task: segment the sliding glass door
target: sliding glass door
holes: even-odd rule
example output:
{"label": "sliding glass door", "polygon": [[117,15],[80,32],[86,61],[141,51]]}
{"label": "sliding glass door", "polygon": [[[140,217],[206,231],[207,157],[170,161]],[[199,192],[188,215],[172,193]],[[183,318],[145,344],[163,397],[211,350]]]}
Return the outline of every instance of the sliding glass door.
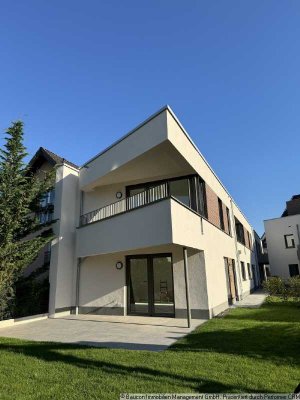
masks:
{"label": "sliding glass door", "polygon": [[134,256],[127,257],[127,277],[128,299],[128,313],[136,315],[163,316],[174,316],[174,296],[173,275],[172,258],[170,254]]}

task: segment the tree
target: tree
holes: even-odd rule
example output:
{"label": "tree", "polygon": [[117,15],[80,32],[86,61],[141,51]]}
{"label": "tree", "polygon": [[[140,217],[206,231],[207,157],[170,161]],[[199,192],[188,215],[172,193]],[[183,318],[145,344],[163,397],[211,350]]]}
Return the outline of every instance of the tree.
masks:
{"label": "tree", "polygon": [[54,237],[50,226],[41,227],[36,216],[42,196],[53,186],[53,177],[52,173],[39,177],[33,175],[23,160],[27,155],[23,142],[23,124],[20,120],[13,123],[6,133],[4,148],[0,150],[0,320],[13,317],[13,312],[15,284],[24,269],[37,258],[38,252]]}

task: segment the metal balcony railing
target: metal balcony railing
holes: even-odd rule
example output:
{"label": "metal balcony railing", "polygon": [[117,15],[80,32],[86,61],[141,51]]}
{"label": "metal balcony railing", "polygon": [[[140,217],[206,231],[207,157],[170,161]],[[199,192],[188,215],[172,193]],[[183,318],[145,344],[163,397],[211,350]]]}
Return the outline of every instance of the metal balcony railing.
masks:
{"label": "metal balcony railing", "polygon": [[127,212],[147,205],[166,198],[170,197],[168,188],[168,184],[167,182],[146,190],[142,192],[132,196],[128,197],[116,202],[98,209],[85,214],[80,217],[80,226],[82,226],[98,221],[111,217],[115,215]]}

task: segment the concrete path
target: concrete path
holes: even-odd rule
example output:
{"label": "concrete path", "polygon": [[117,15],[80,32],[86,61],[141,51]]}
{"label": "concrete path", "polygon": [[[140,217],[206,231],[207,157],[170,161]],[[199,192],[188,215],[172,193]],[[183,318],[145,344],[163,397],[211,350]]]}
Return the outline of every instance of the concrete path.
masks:
{"label": "concrete path", "polygon": [[237,307],[252,308],[259,308],[265,300],[267,296],[267,293],[260,289],[252,293],[242,300],[235,303],[232,307],[233,308]]}
{"label": "concrete path", "polygon": [[187,329],[186,320],[181,319],[120,316],[70,315],[64,317],[48,319],[5,328],[0,328],[0,337],[9,337],[36,341],[57,342],[96,346],[101,347],[120,348],[134,350],[141,350],[160,351],[164,350],[177,340],[195,329],[195,327],[205,322],[205,320],[192,320],[192,327]]}

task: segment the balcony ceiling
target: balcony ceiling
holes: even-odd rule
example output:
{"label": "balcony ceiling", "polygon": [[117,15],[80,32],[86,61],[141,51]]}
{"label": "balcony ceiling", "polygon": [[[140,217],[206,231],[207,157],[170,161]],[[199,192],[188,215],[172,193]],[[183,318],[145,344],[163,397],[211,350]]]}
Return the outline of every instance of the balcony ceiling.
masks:
{"label": "balcony ceiling", "polygon": [[125,164],[118,167],[93,182],[93,184],[85,188],[85,190],[93,190],[95,187],[120,183],[129,182],[135,183],[163,179],[169,177],[186,175],[195,173],[195,171],[170,142],[167,140]]}

